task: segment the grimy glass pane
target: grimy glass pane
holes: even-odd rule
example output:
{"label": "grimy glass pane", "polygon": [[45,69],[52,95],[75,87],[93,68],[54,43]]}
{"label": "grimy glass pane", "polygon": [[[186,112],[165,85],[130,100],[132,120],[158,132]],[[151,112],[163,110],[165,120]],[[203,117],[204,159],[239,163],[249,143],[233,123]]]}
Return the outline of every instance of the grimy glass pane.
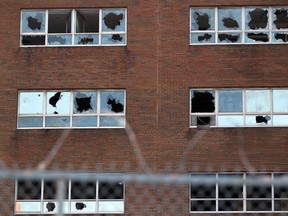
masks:
{"label": "grimy glass pane", "polygon": [[75,38],[75,40],[74,44],[77,45],[95,45],[99,44],[99,35],[97,34],[76,34],[74,40]]}
{"label": "grimy glass pane", "polygon": [[85,91],[81,92],[74,92],[73,105],[73,113],[76,114],[95,113],[97,113],[97,94],[96,92],[88,91]]}
{"label": "grimy glass pane", "polygon": [[75,213],[84,212],[82,213],[87,212],[95,213],[96,211],[96,202],[94,201],[86,201],[88,200],[83,201],[79,200],[80,201],[74,201],[76,202],[72,201],[71,204],[71,212]]}
{"label": "grimy glass pane", "polygon": [[22,128],[43,127],[43,117],[18,117],[18,128]]}
{"label": "grimy glass pane", "polygon": [[264,29],[268,29],[269,25],[268,26],[269,13],[267,8],[247,8],[245,9],[246,17],[246,29],[249,30],[255,30]]}
{"label": "grimy glass pane", "polygon": [[70,92],[47,92],[47,97],[46,104],[47,102],[46,109],[47,109],[46,112],[48,114],[70,114],[70,103],[71,105],[70,98]]}
{"label": "grimy glass pane", "polygon": [[220,90],[219,93],[219,104],[218,106],[219,112],[242,112],[242,108],[243,104],[242,103],[242,91],[240,90]]}
{"label": "grimy glass pane", "polygon": [[219,211],[243,211],[243,200],[219,200]]}
{"label": "grimy glass pane", "polygon": [[243,195],[243,175],[241,174],[219,174],[218,177],[219,182],[218,187],[218,192],[219,198],[244,198]]}
{"label": "grimy glass pane", "polygon": [[97,117],[91,116],[87,117],[73,116],[72,119],[72,126],[75,127],[97,127]]}
{"label": "grimy glass pane", "polygon": [[191,28],[192,32],[194,30],[198,31],[213,30],[215,29],[215,9],[213,8],[203,8],[199,9],[193,8],[191,10]]}
{"label": "grimy glass pane", "polygon": [[71,199],[96,199],[96,182],[94,181],[72,181],[71,184]]}
{"label": "grimy glass pane", "polygon": [[97,9],[79,9],[77,10],[76,23],[76,33],[98,33],[99,31],[99,10]]}
{"label": "grimy glass pane", "polygon": [[70,117],[68,116],[55,116],[51,117],[46,117],[45,120],[45,127],[69,127],[70,125]]}
{"label": "grimy glass pane", "polygon": [[125,44],[126,42],[126,35],[124,34],[102,34],[101,40],[101,44]]}
{"label": "grimy glass pane", "polygon": [[44,33],[45,31],[45,11],[43,10],[33,10],[29,11],[22,11],[22,23],[21,21],[22,29],[22,33],[37,33],[41,32]]}
{"label": "grimy glass pane", "polygon": [[123,116],[101,116],[100,119],[100,127],[124,127],[125,123],[125,117]]}
{"label": "grimy glass pane", "polygon": [[194,43],[215,43],[215,33],[191,33],[191,41],[189,42]]}
{"label": "grimy glass pane", "polygon": [[35,180],[18,180],[17,194],[17,200],[34,200],[41,199],[41,181]]}
{"label": "grimy glass pane", "polygon": [[190,209],[192,212],[197,211],[216,211],[216,200],[192,200],[191,203],[191,209]]}
{"label": "grimy glass pane", "polygon": [[215,110],[215,91],[213,90],[192,90],[191,93],[191,112],[194,113],[213,113]]}
{"label": "grimy glass pane", "polygon": [[288,126],[288,115],[273,115],[273,126]]}
{"label": "grimy glass pane", "polygon": [[247,198],[254,198],[252,199],[259,198],[271,198],[272,196],[271,176],[270,174],[247,174],[246,178],[247,180],[246,188]]}
{"label": "grimy glass pane", "polygon": [[288,205],[288,186],[287,182],[288,178],[288,174],[286,173],[275,173],[274,176],[275,183],[274,184],[274,198],[283,199],[287,199],[286,205],[287,203]]}
{"label": "grimy glass pane", "polygon": [[247,203],[247,211],[271,211],[272,209],[272,201],[270,200],[248,200],[246,201]]}
{"label": "grimy glass pane", "polygon": [[288,112],[288,90],[284,90],[285,89],[281,90],[273,90],[273,112]]}
{"label": "grimy glass pane", "polygon": [[99,199],[123,199],[124,195],[123,197],[124,190],[123,192],[123,183],[121,182],[99,182]]}
{"label": "grimy glass pane", "polygon": [[223,34],[218,34],[218,42],[221,43],[241,43],[242,41],[242,34],[240,33],[221,33]]}
{"label": "grimy glass pane", "polygon": [[288,12],[288,8],[274,8],[272,11],[272,17],[273,29],[288,29],[288,17],[287,19]]}
{"label": "grimy glass pane", "polygon": [[244,117],[241,115],[229,116],[231,115],[218,115],[218,126],[223,127],[231,127],[229,126],[233,127],[244,126]]}
{"label": "grimy glass pane", "polygon": [[72,43],[72,35],[68,34],[70,35],[48,35],[48,45],[71,45]]}
{"label": "grimy glass pane", "polygon": [[246,112],[249,113],[261,113],[270,112],[270,91],[268,90],[246,90]]}
{"label": "grimy glass pane", "polygon": [[218,11],[218,29],[221,30],[241,30],[242,28],[242,13],[241,8],[219,8]]}
{"label": "grimy glass pane", "polygon": [[99,201],[99,212],[124,212],[124,201]]}
{"label": "grimy glass pane", "polygon": [[112,32],[125,31],[125,21],[126,19],[125,14],[125,10],[123,9],[105,9],[103,10],[102,11],[102,31],[105,32]]}
{"label": "grimy glass pane", "polygon": [[71,33],[71,10],[64,10],[60,9],[58,10],[49,10],[48,14],[48,33]]}
{"label": "grimy glass pane", "polygon": [[245,119],[247,127],[248,126],[271,126],[271,116],[269,115],[247,115]]}
{"label": "grimy glass pane", "polygon": [[19,97],[19,114],[43,114],[43,92],[20,92]]}
{"label": "grimy glass pane", "polygon": [[125,106],[124,101],[124,91],[102,91],[101,94],[101,104],[100,113],[124,113]]}
{"label": "grimy glass pane", "polygon": [[193,174],[192,176],[191,174],[190,197],[190,198],[194,198],[192,199],[199,198],[216,198],[216,175],[214,174]]}

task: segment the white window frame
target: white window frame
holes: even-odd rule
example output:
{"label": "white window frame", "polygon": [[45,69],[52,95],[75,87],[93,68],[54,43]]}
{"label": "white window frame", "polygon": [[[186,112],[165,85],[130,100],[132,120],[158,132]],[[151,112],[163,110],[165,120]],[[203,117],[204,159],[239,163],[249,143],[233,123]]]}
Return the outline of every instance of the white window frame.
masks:
{"label": "white window frame", "polygon": [[[231,214],[238,213],[288,213],[288,210],[275,210],[275,201],[279,201],[284,200],[288,202],[288,196],[284,198],[283,197],[279,198],[275,198],[275,191],[274,189],[276,185],[280,183],[281,183],[282,185],[283,181],[275,181],[274,176],[276,174],[282,174],[286,175],[284,179],[288,178],[288,173],[282,172],[276,173],[259,172],[255,173],[249,173],[229,172],[225,172],[221,173],[190,173],[190,178],[193,178],[193,175],[209,175],[214,174],[216,178],[216,182],[214,183],[215,187],[216,194],[215,198],[192,198],[191,195],[191,190],[193,182],[191,179],[191,183],[189,185],[189,212],[192,213],[221,213],[225,214],[227,213]],[[239,198],[219,198],[219,175],[234,175],[232,174],[241,175],[242,175],[243,183],[238,185],[243,185],[243,197]],[[247,181],[247,176],[248,174],[259,175],[270,175],[270,179],[266,182],[270,186],[271,184],[271,198],[248,198],[247,195],[247,184],[251,184],[251,182]],[[198,201],[200,200],[204,200],[202,201],[209,200],[216,200],[216,210],[214,211],[192,211],[191,208],[191,202],[194,201]],[[222,200],[227,200],[231,201],[236,200],[242,200],[243,202],[243,211],[220,211],[219,208],[219,201],[221,201]],[[251,201],[252,200],[258,201],[263,200],[263,201],[267,200],[271,201],[271,211],[248,211],[247,208],[247,201]],[[205,178],[201,181],[199,177],[195,180],[198,184],[199,182],[197,181],[205,182]],[[288,188],[288,182],[286,187]],[[238,179],[237,178],[237,183],[238,183]],[[254,184],[253,181],[252,184]],[[260,180],[263,181],[265,180]]]}
{"label": "white window frame", "polygon": [[[77,10],[79,10],[83,8],[78,8],[76,9],[24,9],[21,11],[20,22],[20,47],[59,47],[59,46],[63,47],[80,46],[78,47],[89,46],[126,46],[127,44],[127,9],[125,8],[88,8],[91,9],[95,9],[99,10],[99,31],[98,33],[89,33],[94,35],[99,35],[99,40],[98,44],[75,44],[75,35],[88,34],[90,34],[88,33],[76,33],[76,16]],[[71,33],[48,33],[48,20],[49,10],[71,10]],[[22,32],[22,13],[27,11],[31,11],[35,12],[40,11],[44,11],[45,13],[45,32],[38,32],[40,33],[34,32]],[[112,31],[103,32],[102,29],[102,18],[103,20],[102,13],[106,10],[124,10],[124,16],[125,30],[123,31]],[[52,34],[53,35],[71,35],[71,44],[51,45],[48,44],[48,36]],[[40,35],[45,36],[45,45],[23,45],[22,42],[22,36],[42,36]],[[118,35],[116,34],[124,35],[124,42],[126,43],[117,43],[103,44],[102,41],[102,36],[105,35],[110,35],[108,34]]]}
{"label": "white window frame", "polygon": [[[81,180],[81,175],[87,175],[85,174],[77,174],[77,179],[67,179],[68,195],[68,199],[64,198],[62,201],[64,214],[124,214],[125,204],[125,184],[126,183],[122,182],[123,186],[123,199],[99,199],[99,182],[103,180],[88,180],[97,182],[96,183],[96,192],[95,190],[96,198],[94,199],[72,199],[71,195],[72,187],[72,181],[77,181]],[[58,199],[44,199],[44,183],[45,179],[39,180],[41,187],[41,199],[20,199],[19,201],[17,197],[18,193],[18,182],[19,181],[15,180],[15,193],[14,212],[16,215],[29,214],[53,214],[57,213],[56,210],[52,212],[46,212],[45,207],[48,202],[52,202],[58,204]],[[118,211],[100,211],[100,202],[112,202],[114,201],[121,202],[122,208],[124,210]],[[73,202],[83,202],[81,203],[90,202],[94,202],[95,207],[95,211],[83,211],[79,210],[74,212],[71,207]],[[19,211],[19,205],[24,205],[30,202],[36,202],[40,207],[40,211]],[[114,173],[112,174],[100,174],[107,177],[105,178],[116,176],[117,180],[121,175],[123,178],[123,174],[118,174]],[[21,180],[29,181],[29,179],[22,178]],[[46,181],[54,181],[50,179]],[[30,179],[35,182],[35,180]],[[82,180],[86,182],[87,180]],[[57,187],[56,192],[57,194]]]}
{"label": "white window frame", "polygon": [[[191,128],[204,127],[212,127],[210,128],[217,127],[221,128],[248,127],[288,127],[288,122],[284,125],[275,125],[273,122],[273,117],[279,115],[288,115],[288,112],[274,112],[273,109],[273,91],[276,90],[288,90],[288,89],[276,88],[271,89],[265,88],[257,88],[253,89],[249,88],[245,89],[241,89],[237,88],[233,89],[200,89],[192,88],[194,89],[190,89],[189,110],[189,127]],[[246,112],[246,91],[250,91],[251,90],[259,91],[264,90],[269,91],[269,93],[270,111],[266,112]],[[192,92],[195,91],[215,91],[215,111],[211,113],[201,113],[203,112],[196,113],[192,113]],[[222,90],[229,91],[229,90],[233,91],[235,90],[242,91],[242,112],[219,112],[219,91],[221,91]],[[220,116],[237,116],[235,115],[240,116],[243,118],[243,125],[220,126],[219,127],[218,118]],[[194,126],[192,124],[192,118],[193,116],[208,117],[214,116],[215,118],[215,125],[208,126],[196,126],[198,125]],[[264,116],[262,115],[267,115],[271,118],[269,124],[249,125],[247,125],[246,117],[251,116]]]}
{"label": "white window frame", "polygon": [[[273,41],[272,39],[273,33],[284,33],[288,34],[288,28],[286,29],[273,29],[273,21],[272,19],[273,9],[277,9],[284,8],[288,10],[288,6],[284,6],[277,6],[273,7],[265,6],[259,6],[235,7],[236,6],[228,7],[192,7],[190,8],[190,12],[189,41],[190,45],[229,45],[250,44],[248,45],[257,44],[288,44],[288,40],[287,42],[281,42]],[[241,21],[242,29],[240,30],[218,30],[218,15],[219,9],[235,9],[241,9]],[[251,8],[261,8],[268,9],[268,29],[246,30],[246,17],[245,13],[246,9],[250,9]],[[193,30],[191,29],[192,25],[192,9],[214,9],[214,21],[215,29],[213,30]],[[241,33],[241,42],[235,43],[229,43],[219,42],[218,34],[222,33],[232,33],[230,34],[237,33]],[[267,42],[256,42],[250,43],[245,41],[246,36],[246,33],[268,33],[269,41]],[[193,43],[192,40],[192,34],[194,33],[210,33],[215,34],[215,42],[203,42]]]}
{"label": "white window frame", "polygon": [[[17,128],[20,129],[65,129],[69,128],[78,129],[101,128],[125,128],[126,122],[126,90],[122,89],[102,89],[100,90],[75,90],[71,91],[67,90],[53,90],[45,91],[41,90],[37,91],[36,90],[30,91],[22,90],[18,92],[18,107]],[[51,92],[66,92],[70,93],[70,114],[46,114],[47,100],[47,93]],[[92,92],[97,94],[97,112],[95,113],[74,114],[73,112],[74,106],[73,108],[74,102],[74,92]],[[40,92],[43,93],[43,103],[42,107],[43,111],[42,114],[20,114],[20,93],[29,93],[31,92],[36,93]],[[123,112],[119,113],[115,113],[111,112],[107,113],[101,113],[101,93],[104,92],[110,92],[108,91],[115,92],[123,92],[124,100],[123,108]],[[87,117],[91,116],[93,117],[97,117],[97,126],[93,127],[77,127],[72,125],[73,121],[73,117]],[[43,122],[42,127],[19,127],[19,118],[24,118],[26,117],[43,117]],[[69,117],[70,123],[68,127],[55,126],[53,127],[45,126],[45,117]],[[123,125],[117,126],[100,126],[100,118],[105,116],[110,117],[123,117]]]}

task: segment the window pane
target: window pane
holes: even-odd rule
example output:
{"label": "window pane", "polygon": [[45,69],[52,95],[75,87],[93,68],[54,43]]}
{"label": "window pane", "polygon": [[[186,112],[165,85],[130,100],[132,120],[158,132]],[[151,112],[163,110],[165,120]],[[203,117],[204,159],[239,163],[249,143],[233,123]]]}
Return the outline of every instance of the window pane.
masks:
{"label": "window pane", "polygon": [[[50,201],[51,202],[43,202],[43,209],[44,213],[50,213],[55,212],[53,213],[59,212],[59,203]],[[63,211],[64,213],[68,213],[68,206],[69,208],[68,202],[63,201],[65,202],[61,203],[63,204]]]}
{"label": "window pane", "polygon": [[215,118],[214,114],[213,116],[197,116],[193,115],[192,117],[191,115],[191,126],[215,126],[216,124]]}
{"label": "window pane", "polygon": [[241,117],[240,115],[236,116],[230,116],[226,115],[220,116],[219,114],[218,119],[218,126],[222,127],[237,126],[244,126],[244,118],[241,114]]}
{"label": "window pane", "polygon": [[216,211],[216,201],[214,200],[192,200],[191,203],[191,211]]}
{"label": "window pane", "polygon": [[41,209],[41,203],[40,201],[36,202],[29,202],[31,201],[26,202],[20,201],[22,202],[16,202],[15,211],[17,213],[22,213],[26,212],[29,213],[27,212],[38,213],[36,212],[40,213]]}
{"label": "window pane", "polygon": [[124,201],[99,201],[99,212],[124,212]]}
{"label": "window pane", "polygon": [[272,209],[272,201],[270,200],[247,200],[247,211],[271,211]]}
{"label": "window pane", "polygon": [[46,113],[49,114],[70,114],[70,103],[71,105],[70,98],[70,92],[48,92],[47,95],[47,109]]}
{"label": "window pane", "polygon": [[45,120],[45,126],[48,127],[69,127],[70,125],[70,117],[66,116],[58,116],[56,117],[46,117]]}
{"label": "window pane", "polygon": [[72,126],[75,127],[96,127],[97,125],[97,117],[92,116],[86,117],[73,116],[72,121],[73,121]]}
{"label": "window pane", "polygon": [[267,33],[246,33],[245,36],[245,42],[248,43],[264,43],[269,42],[269,34]]}
{"label": "window pane", "polygon": [[268,90],[246,90],[246,112],[255,113],[271,112],[270,111],[270,91]]}
{"label": "window pane", "polygon": [[288,112],[288,90],[273,90],[273,112]]}
{"label": "window pane", "polygon": [[288,201],[287,199],[285,200],[275,200],[274,203],[274,207],[275,211],[288,211]]}
{"label": "window pane", "polygon": [[120,9],[116,10],[117,9],[112,10],[108,9],[110,10],[104,9],[106,10],[102,10],[102,31],[105,32],[121,31],[125,31],[125,19],[126,19],[125,15],[125,11],[124,9]]}
{"label": "window pane", "polygon": [[38,33],[40,32],[45,33],[45,11],[40,11],[42,10],[37,11],[33,10],[35,11],[22,11],[22,33]]}
{"label": "window pane", "polygon": [[125,34],[102,34],[101,44],[124,44],[126,43]]}
{"label": "window pane", "polygon": [[109,116],[111,117],[106,116],[102,116],[101,118],[100,116],[100,127],[124,127],[125,123],[125,117],[121,116]]}
{"label": "window pane", "polygon": [[215,43],[215,33],[192,33],[191,36],[191,43]]}
{"label": "window pane", "polygon": [[74,95],[74,99],[73,104],[74,102],[73,113],[76,114],[80,114],[93,113],[97,113],[97,94],[96,92],[92,92],[86,91],[88,92],[75,92]]}
{"label": "window pane", "polygon": [[48,30],[48,33],[71,33],[71,10],[64,10],[58,9],[60,10],[49,10]]}
{"label": "window pane", "polygon": [[240,90],[220,90],[219,93],[219,112],[242,112],[242,91]]}
{"label": "window pane", "polygon": [[219,174],[218,178],[219,182],[219,186],[218,190],[219,194],[219,198],[243,198],[243,175],[241,174]]}
{"label": "window pane", "polygon": [[83,201],[71,202],[71,212],[91,212],[95,213],[96,211],[96,202],[94,201],[85,201],[87,200]]}
{"label": "window pane", "polygon": [[273,29],[288,29],[288,19],[287,17],[288,13],[288,9],[286,8],[274,8],[272,11],[272,17]]}
{"label": "window pane", "polygon": [[271,116],[267,115],[247,115],[245,121],[246,119],[246,125],[249,126],[271,126]]}
{"label": "window pane", "polygon": [[273,125],[276,126],[288,126],[288,115],[273,115]]}
{"label": "window pane", "polygon": [[[45,180],[44,183],[44,193],[43,198],[46,199],[57,199],[57,182],[52,180]],[[64,198],[65,199],[69,198],[68,197],[68,181],[65,181]]]}
{"label": "window pane", "polygon": [[121,182],[99,182],[99,199],[123,199],[123,183]]}
{"label": "window pane", "polygon": [[269,174],[247,174],[246,178],[247,180],[246,190],[247,192],[247,198],[271,198],[272,194],[271,181],[271,175]]}
{"label": "window pane", "polygon": [[19,114],[43,114],[43,93],[41,92],[20,92],[19,97],[20,97],[19,108]]}
{"label": "window pane", "polygon": [[25,46],[34,45],[45,45],[45,36],[39,35],[41,36],[37,35],[23,35],[22,37],[21,44]]}
{"label": "window pane", "polygon": [[75,45],[86,45],[99,44],[99,35],[97,34],[76,34],[75,37]]}
{"label": "window pane", "polygon": [[71,45],[72,43],[72,37],[69,33],[69,35],[48,35],[48,45]]}
{"label": "window pane", "polygon": [[221,43],[241,43],[242,39],[242,34],[240,33],[221,33],[223,34],[218,34],[218,42]]}
{"label": "window pane", "polygon": [[21,128],[38,127],[43,127],[43,117],[18,117],[18,127]]}
{"label": "window pane", "polygon": [[71,199],[96,199],[96,182],[94,181],[72,181],[71,184]]}
{"label": "window pane", "polygon": [[206,8],[200,9],[193,8],[195,9],[191,9],[191,30],[201,30],[199,31],[208,30],[214,30],[215,28],[215,9],[213,8]]}
{"label": "window pane", "polygon": [[219,200],[219,211],[243,211],[243,200]]}
{"label": "window pane", "polygon": [[242,28],[242,20],[241,22],[242,16],[242,12],[241,8],[221,8],[219,9],[218,10],[218,29],[221,30],[241,30]]}
{"label": "window pane", "polygon": [[281,43],[285,43],[288,42],[288,33],[286,32],[278,32],[276,33],[272,33],[272,38],[273,42]]}
{"label": "window pane", "polygon": [[247,8],[245,9],[246,15],[246,29],[256,30],[263,29],[268,29],[268,14],[269,16],[268,9],[266,8]]}
{"label": "window pane", "polygon": [[194,113],[210,113],[215,111],[215,91],[213,90],[202,90],[204,91],[198,90],[194,90],[192,91],[191,92],[191,112]]}
{"label": "window pane", "polygon": [[124,113],[124,91],[102,91],[101,94],[101,112],[99,113]]}
{"label": "window pane", "polygon": [[41,199],[41,181],[33,180],[18,180],[17,195],[17,199],[20,200],[27,200],[31,199],[33,200],[37,199]]}
{"label": "window pane", "polygon": [[194,174],[190,176],[192,180],[191,185],[190,198],[216,198],[216,175],[214,174]]}
{"label": "window pane", "polygon": [[79,33],[98,33],[99,31],[99,10],[97,9],[78,9],[76,19],[77,17],[76,24],[76,32]]}
{"label": "window pane", "polygon": [[281,198],[288,199],[288,187],[287,183],[288,178],[288,174],[280,173],[276,173],[278,174],[274,174],[274,178],[275,182],[274,187],[274,198]]}

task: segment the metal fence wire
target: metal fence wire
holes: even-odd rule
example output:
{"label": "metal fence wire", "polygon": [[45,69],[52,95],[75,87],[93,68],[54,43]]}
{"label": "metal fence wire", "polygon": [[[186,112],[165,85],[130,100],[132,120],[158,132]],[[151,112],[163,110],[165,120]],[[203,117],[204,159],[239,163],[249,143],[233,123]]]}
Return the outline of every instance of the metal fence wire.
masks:
{"label": "metal fence wire", "polygon": [[288,215],[288,173],[270,173],[266,172],[256,173],[226,172],[220,173],[202,172],[180,173],[114,173],[63,171],[50,171],[2,169],[0,176],[0,216],[23,215],[43,215],[47,214],[58,215],[144,215],[189,215],[193,214],[206,215],[213,215],[217,213],[229,215],[257,214],[274,215]]}

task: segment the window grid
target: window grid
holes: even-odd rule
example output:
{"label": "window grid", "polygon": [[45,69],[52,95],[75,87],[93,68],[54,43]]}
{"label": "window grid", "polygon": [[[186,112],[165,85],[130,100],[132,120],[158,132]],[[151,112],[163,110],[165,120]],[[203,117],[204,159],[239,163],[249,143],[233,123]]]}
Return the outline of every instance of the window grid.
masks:
{"label": "window grid", "polygon": [[[51,91],[19,91],[18,108],[18,129],[41,129],[48,128],[50,129],[69,128],[85,129],[90,128],[121,128],[125,127],[126,98],[126,94],[125,90],[86,90],[68,91],[66,90],[62,91],[56,90]],[[20,111],[21,106],[20,97],[20,93],[39,93],[43,93],[42,108],[42,114],[21,114]],[[97,99],[97,103],[96,112],[80,114],[81,113],[74,113],[74,94],[77,93],[86,92],[96,93]],[[69,113],[57,114],[47,113],[48,101],[47,93],[56,93],[54,92],[69,93],[70,95]],[[104,92],[119,93],[123,93],[123,112],[119,113],[109,112],[105,113],[101,112],[101,94]],[[73,126],[73,119],[76,117],[96,117],[97,121],[96,126]],[[19,122],[19,118],[28,118],[31,117],[41,117],[43,122],[41,127],[36,126],[32,127],[28,126],[24,127],[20,126]],[[69,126],[47,126],[46,121],[48,117],[54,118],[61,117],[69,117]],[[114,117],[123,118],[123,122],[118,119],[118,124],[106,126],[101,125],[100,121],[101,117]]]}
{"label": "window grid", "polygon": [[[98,32],[76,32],[76,21],[77,9],[55,9],[58,10],[71,10],[71,33],[49,33],[48,31],[49,23],[48,25],[49,15],[49,11],[53,11],[53,9],[48,9],[46,10],[42,9],[38,10],[32,9],[28,9],[22,10],[21,14],[20,31],[20,46],[23,47],[47,46],[51,47],[66,46],[126,46],[127,42],[126,36],[127,34],[127,10],[124,8],[105,8],[101,9],[97,8],[89,8],[92,9],[98,9],[99,15],[99,24],[98,22],[99,27]],[[113,31],[113,30],[105,32],[102,28],[103,12],[103,11],[107,10],[124,10],[124,31]],[[45,19],[44,21],[45,25],[45,32],[23,32],[23,12],[45,12]],[[22,44],[22,36],[45,36],[45,44],[41,45],[26,45]],[[88,44],[76,44],[75,37],[77,35],[98,35],[99,39],[98,43],[92,44],[86,43]],[[52,35],[58,35],[60,36],[71,35],[71,44],[49,44],[48,39]],[[124,37],[123,42],[108,43],[102,42],[103,35],[121,35]]]}
{"label": "window grid", "polygon": [[[67,183],[68,193],[68,197],[63,199],[63,209],[65,214],[73,213],[74,214],[81,214],[85,213],[90,214],[96,213],[107,214],[115,214],[124,213],[125,186],[122,182],[115,182],[118,183],[123,184],[122,189],[123,193],[121,194],[122,198],[108,199],[100,199],[99,196],[100,191],[99,186],[99,180],[94,181],[96,184],[95,195],[95,199],[72,199],[72,180],[68,180]],[[44,190],[44,185],[45,181],[43,180],[39,180],[41,185],[40,199],[21,199],[23,198],[18,199],[18,195],[19,185],[17,179],[15,182],[15,214],[19,215],[24,214],[55,214],[55,211],[57,211],[57,205],[53,212],[46,211],[45,207],[49,201],[50,202],[58,204],[56,199],[45,199],[44,196],[45,191]],[[95,206],[95,211],[85,211],[85,209],[82,211],[78,210],[76,211],[72,209],[73,203],[75,202],[80,202],[84,204],[86,202],[93,202]],[[112,202],[117,201],[119,206],[120,201],[121,210],[110,210],[111,206],[106,210],[100,210],[100,202]],[[33,203],[40,207],[38,212],[29,205]],[[28,210],[21,211],[21,206],[25,208],[27,206],[32,210]],[[56,181],[52,181],[55,183],[56,185]],[[66,207],[65,205],[66,202]]]}
{"label": "window grid", "polygon": [[[237,44],[271,44],[288,43],[288,28],[273,29],[273,9],[283,9],[288,10],[287,6],[268,7],[262,6],[257,7],[234,7],[208,8],[210,7],[204,8],[190,8],[190,45],[213,45],[218,44],[216,45],[222,44],[226,45]],[[214,30],[192,30],[192,9],[198,10],[196,9],[210,9],[214,10]],[[219,9],[237,9],[241,9],[241,24],[242,28],[239,30],[231,29],[219,30]],[[260,28],[262,29],[246,29],[246,9],[257,9],[255,8],[268,9],[268,24],[267,22],[268,29]],[[269,38],[267,42],[259,42],[255,41],[251,42],[246,42],[246,33],[267,33]],[[241,33],[240,42],[220,42],[218,36],[222,33],[230,33],[232,34]],[[212,33],[215,37],[215,42],[211,41],[201,42],[198,38],[198,42],[193,42],[192,35],[200,33],[203,37],[205,33]],[[286,36],[284,41],[277,41],[273,41],[273,33],[281,33]]]}
{"label": "window grid", "polygon": [[[193,176],[198,176],[204,175],[202,180],[198,177],[197,177],[197,181],[193,182],[189,185],[189,195],[190,203],[189,205],[190,213],[208,213],[206,212],[213,213],[263,213],[267,212],[284,213],[288,213],[288,206],[284,206],[282,210],[275,210],[275,201],[286,201],[288,204],[288,194],[287,197],[275,198],[275,187],[281,182],[275,180],[274,175],[279,174],[285,175],[286,180],[288,177],[288,173],[216,173],[214,174],[216,178],[214,184],[216,188],[215,190],[216,192],[215,196],[216,204],[216,211],[210,210],[212,211],[206,210],[208,211],[202,210],[197,211],[197,210],[193,211],[191,201],[209,201],[215,199],[209,198],[192,198],[192,184],[197,182],[196,187],[201,182],[204,184],[207,173],[194,173],[189,175],[193,180]],[[234,174],[243,176],[241,178],[242,184],[238,184],[243,187],[242,192],[243,196],[240,198],[219,198],[219,175],[232,175]],[[265,179],[261,179],[262,183],[268,184],[271,189],[271,197],[267,198],[249,198],[247,194],[247,183],[258,186],[259,184],[252,181],[247,181],[247,175],[251,175],[249,174],[256,175],[266,175],[271,178],[265,182]],[[243,211],[219,210],[219,201],[223,200],[232,201],[242,201]],[[247,205],[248,201],[254,201],[258,202],[265,201],[271,201],[271,210],[248,210]],[[288,191],[288,184],[285,186]],[[210,186],[211,181],[209,181],[209,188]]]}
{"label": "window grid", "polygon": [[[215,124],[212,123],[211,125],[207,124],[202,126],[219,127],[288,127],[288,121],[283,123],[277,122],[274,117],[280,116],[284,117],[288,115],[288,111],[274,111],[273,105],[277,102],[275,98],[273,102],[273,91],[287,91],[288,89],[190,89],[190,127],[200,127],[195,122],[198,117],[211,117],[215,118]],[[242,97],[242,112],[219,112],[219,91],[241,91]],[[247,91],[269,91],[269,111],[257,112],[253,111],[247,112]],[[192,112],[192,101],[193,95],[192,95],[194,91],[199,92],[214,92],[215,97],[214,100],[215,110],[212,112]],[[219,123],[219,117],[227,117],[232,116],[236,116],[241,117],[243,124],[225,125]],[[270,117],[266,124],[262,122],[263,123],[256,123],[254,124],[247,122],[247,118],[255,116],[265,116],[263,115]]]}

